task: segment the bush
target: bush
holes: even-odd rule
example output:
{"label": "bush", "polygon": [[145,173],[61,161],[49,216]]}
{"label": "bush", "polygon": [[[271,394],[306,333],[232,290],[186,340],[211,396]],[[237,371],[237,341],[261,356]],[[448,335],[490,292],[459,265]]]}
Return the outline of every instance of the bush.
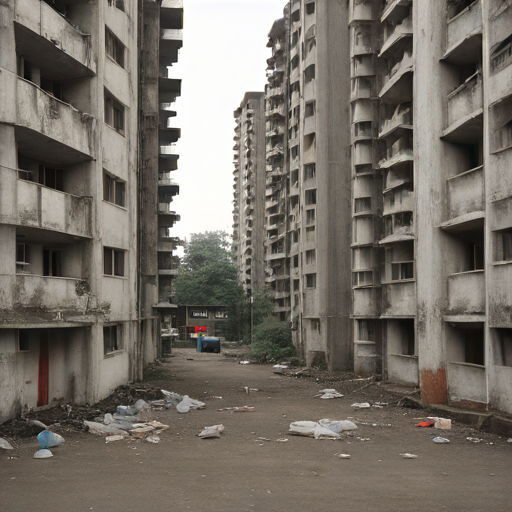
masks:
{"label": "bush", "polygon": [[253,342],[249,349],[248,356],[252,359],[262,362],[272,362],[289,359],[295,355],[295,349],[292,343],[292,336],[290,327],[288,323],[280,321],[271,316],[256,328],[253,338]]}

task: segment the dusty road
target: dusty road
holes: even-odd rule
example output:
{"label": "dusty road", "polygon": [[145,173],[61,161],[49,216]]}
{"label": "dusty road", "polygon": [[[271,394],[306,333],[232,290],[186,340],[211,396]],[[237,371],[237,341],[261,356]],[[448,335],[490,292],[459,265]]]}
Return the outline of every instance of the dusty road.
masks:
{"label": "dusty road", "polygon": [[[355,411],[351,403],[369,400],[392,401],[397,398],[374,385],[353,394],[346,385],[335,384],[347,396],[343,399],[323,400],[314,398],[318,390],[331,386],[308,379],[294,379],[274,375],[269,365],[240,365],[233,359],[214,354],[198,354],[181,348],[167,365],[178,380],[165,383],[166,388],[205,401],[206,409],[179,416],[175,409],[156,413],[157,420],[170,425],[157,445],[142,441],[105,444],[104,439],[90,434],[69,433],[63,446],[54,449],[53,459],[36,460],[31,457],[37,448],[34,442],[23,445],[18,459],[9,460],[6,452],[0,453],[0,511],[72,512],[77,511],[114,512],[151,511],[240,512],[423,511],[429,510],[509,512],[512,508],[512,443],[491,435],[472,433],[468,427],[457,425],[449,432],[414,427],[423,412],[392,407]],[[335,441],[290,436],[287,432],[290,422],[299,420],[344,419],[351,417],[370,425],[360,425],[353,438]],[[202,440],[195,436],[203,427],[220,423],[226,425],[222,439]],[[217,410],[223,407],[254,405],[256,412],[235,413]],[[435,434],[450,438],[450,444],[435,444],[432,440]],[[409,460],[399,457],[404,451],[418,455],[417,459]],[[335,457],[336,452],[351,454],[350,461]],[[482,443],[473,444],[465,439],[469,436],[482,438]],[[244,386],[261,390],[246,395]],[[289,442],[277,442],[277,438],[287,438]],[[373,424],[392,424],[391,428]]]}

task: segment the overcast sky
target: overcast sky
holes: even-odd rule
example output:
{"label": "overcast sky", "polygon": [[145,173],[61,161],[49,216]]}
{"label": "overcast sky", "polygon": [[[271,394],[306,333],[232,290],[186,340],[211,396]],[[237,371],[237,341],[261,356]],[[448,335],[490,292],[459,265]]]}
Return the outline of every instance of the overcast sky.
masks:
{"label": "overcast sky", "polygon": [[177,112],[174,126],[182,128],[182,136],[178,144],[179,155],[178,170],[171,173],[180,185],[180,195],[175,198],[170,208],[182,216],[172,231],[172,236],[186,237],[190,234],[211,230],[226,230],[232,233],[233,167],[234,126],[233,111],[239,106],[245,91],[264,91],[266,60],[270,55],[270,51],[266,46],[268,33],[274,20],[281,17],[286,0],[184,0],[184,42],[180,54],[179,62],[170,69],[170,77],[182,78],[182,95],[175,104]]}

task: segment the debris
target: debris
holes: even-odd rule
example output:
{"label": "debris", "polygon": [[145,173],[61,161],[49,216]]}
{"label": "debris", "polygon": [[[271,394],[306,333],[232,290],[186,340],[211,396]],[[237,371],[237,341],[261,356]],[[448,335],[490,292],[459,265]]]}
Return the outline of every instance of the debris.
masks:
{"label": "debris", "polygon": [[435,421],[435,420],[431,418],[417,424],[416,426],[418,427],[425,428],[430,428],[434,427]]}
{"label": "debris", "polygon": [[274,365],[273,368],[286,369],[290,368],[287,365],[277,364],[278,365]]}
{"label": "debris", "polygon": [[118,405],[116,413],[122,416],[131,416],[136,415],[138,411],[134,408],[128,406]]}
{"label": "debris", "polygon": [[351,457],[352,456],[348,454],[338,453],[340,454],[335,454],[335,456],[340,458],[343,459],[350,459]]}
{"label": "debris", "polygon": [[286,438],[280,438],[275,441],[277,442],[288,442],[288,439]]}
{"label": "debris", "polygon": [[260,441],[264,441],[271,442],[271,440],[267,438],[262,437],[258,437],[258,439],[256,440]]}
{"label": "debris", "polygon": [[320,396],[321,399],[325,399],[342,398],[344,395],[340,393],[334,389],[326,389],[322,390],[319,391],[323,395],[318,395],[316,396]]}
{"label": "debris", "polygon": [[368,403],[355,403],[351,405],[353,406],[351,407],[355,407],[361,409],[366,409],[371,407],[372,406]]}
{"label": "debris", "polygon": [[38,442],[40,446],[44,449],[58,446],[65,441],[63,437],[58,434],[45,430],[40,433],[37,437]]}
{"label": "debris", "polygon": [[154,444],[158,444],[160,441],[160,437],[156,436],[148,436],[146,439],[146,441]]}
{"label": "debris", "polygon": [[115,427],[109,425],[105,425],[97,422],[87,421],[87,419],[84,424],[89,430],[91,432],[98,435],[103,435],[108,434],[121,435],[125,434],[125,431]]}
{"label": "debris", "polygon": [[177,412],[182,414],[187,413],[192,409],[193,410],[203,408],[205,407],[205,403],[192,399],[188,395],[184,395],[182,401],[176,406]]}
{"label": "debris", "polygon": [[244,406],[240,407],[225,407],[217,410],[220,411],[231,410],[234,412],[252,412],[256,410],[255,407],[249,406]]}
{"label": "debris", "polygon": [[249,391],[253,392],[257,392],[262,391],[262,390],[254,388],[250,388]]}
{"label": "debris", "polygon": [[289,429],[290,434],[310,437],[314,437],[316,439],[324,439],[328,438],[335,439],[339,439],[339,434],[330,429],[323,426],[316,422],[310,421],[300,421],[296,422],[291,422]]}
{"label": "debris", "polygon": [[449,439],[444,438],[440,437],[434,437],[432,440],[436,443],[441,444],[445,444],[450,443]]}
{"label": "debris", "polygon": [[12,445],[6,440],[2,438],[0,438],[0,449],[8,450],[12,450],[14,449]]}
{"label": "debris", "polygon": [[451,429],[451,419],[442,418],[438,417],[433,417],[435,418],[427,418],[430,419],[434,419],[435,423],[434,428],[439,429]]}
{"label": "debris", "polygon": [[356,437],[356,439],[362,442],[370,441],[370,438],[366,438]]}
{"label": "debris", "polygon": [[112,436],[107,436],[106,439],[106,443],[114,442],[116,441],[125,439],[128,436],[122,435],[114,435]]}
{"label": "debris", "polygon": [[414,459],[418,458],[418,456],[414,454],[408,453],[404,453],[399,455],[406,459]]}
{"label": "debris", "polygon": [[166,391],[167,390],[161,390],[162,394],[164,394],[165,399],[168,404],[172,405],[176,405],[183,400],[183,396],[179,395],[178,393]]}
{"label": "debris", "polygon": [[250,364],[250,361],[239,361],[239,364],[245,365]]}
{"label": "debris", "polygon": [[220,424],[221,425],[214,425],[209,427],[205,427],[199,435],[198,433],[198,437],[205,439],[208,438],[221,438],[220,433],[224,431],[224,425]]}
{"label": "debris", "polygon": [[506,441],[509,443],[512,443],[512,438],[510,438]]}
{"label": "debris", "polygon": [[483,439],[471,437],[468,437],[465,439],[471,442],[477,444],[475,443],[479,443],[483,441]]}
{"label": "debris", "polygon": [[246,392],[246,394],[249,394],[249,389],[247,386],[245,387],[244,388]]}
{"label": "debris", "polygon": [[34,458],[39,459],[44,459],[48,458],[53,457],[53,455],[51,451],[47,449],[40,449],[34,454]]}
{"label": "debris", "polygon": [[341,431],[348,430],[354,430],[358,428],[356,424],[352,422],[347,420],[343,420],[339,421],[327,419],[322,419],[317,423],[320,425],[331,430],[336,433],[340,433]]}
{"label": "debris", "polygon": [[37,427],[41,429],[41,431],[45,430],[49,429],[48,428],[45,424],[38,420],[29,420],[28,423],[34,427]]}

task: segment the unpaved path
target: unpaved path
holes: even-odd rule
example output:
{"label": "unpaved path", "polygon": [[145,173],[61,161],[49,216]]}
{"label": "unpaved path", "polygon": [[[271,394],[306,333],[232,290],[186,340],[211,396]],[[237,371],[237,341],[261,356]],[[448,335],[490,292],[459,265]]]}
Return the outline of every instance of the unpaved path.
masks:
{"label": "unpaved path", "polygon": [[[166,388],[205,401],[206,409],[179,416],[175,410],[156,412],[156,419],[171,426],[156,445],[143,441],[105,444],[104,439],[89,434],[69,433],[64,445],[55,449],[53,459],[36,460],[31,457],[37,448],[34,442],[23,444],[17,459],[10,460],[6,452],[0,453],[0,511],[5,512],[56,512],[67,511],[124,512],[141,511],[248,512],[421,511],[431,510],[503,512],[512,510],[512,443],[491,435],[474,434],[466,427],[456,424],[451,431],[420,429],[414,426],[423,412],[393,407],[356,411],[350,404],[367,400],[392,401],[397,398],[374,385],[352,394],[348,385],[334,384],[346,394],[344,399],[322,400],[314,398],[318,390],[330,386],[311,379],[297,379],[273,375],[271,365],[239,365],[234,359],[215,354],[199,354],[187,349],[179,349],[167,365],[179,379],[165,383]],[[289,423],[296,420],[343,419],[352,417],[371,425],[360,425],[353,438],[341,441],[319,440],[287,435]],[[203,427],[220,423],[226,425],[222,439],[202,440],[195,436]],[[223,407],[253,405],[257,411],[238,413],[217,410]],[[431,440],[434,435],[449,437],[451,444],[438,445]],[[400,457],[405,451],[418,455],[417,459],[407,460]],[[334,457],[337,452],[351,454],[350,461]],[[465,439],[471,435],[484,440],[474,445]],[[247,395],[244,386],[261,390]],[[393,425],[373,427],[373,423]],[[280,438],[287,438],[289,442],[276,442]]]}

